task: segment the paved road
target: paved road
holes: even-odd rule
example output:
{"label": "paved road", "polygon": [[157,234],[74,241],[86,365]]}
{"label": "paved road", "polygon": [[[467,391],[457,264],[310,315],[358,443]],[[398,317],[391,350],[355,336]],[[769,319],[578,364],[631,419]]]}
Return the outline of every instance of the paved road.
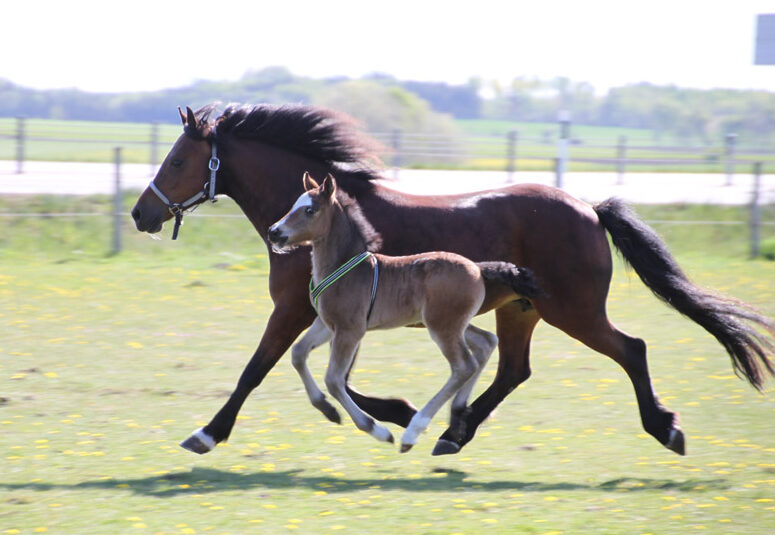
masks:
{"label": "paved road", "polygon": [[[573,195],[593,203],[614,195],[631,202],[648,203],[704,203],[737,205],[750,203],[753,189],[753,177],[749,174],[736,174],[732,186],[725,186],[726,176],[721,174],[632,173],[625,176],[623,185],[617,184],[617,174],[602,172],[566,173],[564,189]],[[115,172],[113,164],[56,162],[24,162],[24,174],[16,174],[16,163],[12,161],[0,161],[0,193],[11,194],[51,193],[56,194],[111,194],[114,188]],[[393,170],[386,170],[384,184],[392,188],[416,194],[452,193],[481,190],[507,185],[506,172],[479,171],[400,170],[397,180],[393,179]],[[137,190],[144,189],[151,178],[151,168],[146,164],[124,164],[121,169],[122,189]],[[554,174],[549,172],[520,172],[515,175],[515,182],[529,182],[554,185]],[[762,176],[761,203],[775,203],[775,175]]]}

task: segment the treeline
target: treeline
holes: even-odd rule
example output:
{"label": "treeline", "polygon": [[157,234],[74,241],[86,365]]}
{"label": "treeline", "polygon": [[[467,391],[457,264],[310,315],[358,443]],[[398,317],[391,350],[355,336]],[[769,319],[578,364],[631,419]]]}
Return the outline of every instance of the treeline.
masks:
{"label": "treeline", "polygon": [[388,132],[395,129],[418,132],[455,133],[454,119],[488,119],[527,122],[555,122],[560,109],[568,109],[575,124],[643,128],[652,130],[657,140],[716,143],[727,133],[736,133],[748,145],[771,146],[775,141],[775,93],[724,89],[700,90],[644,83],[613,88],[603,95],[597,94],[591,85],[562,78],[547,80],[516,78],[508,85],[473,78],[467,84],[453,85],[440,82],[402,81],[386,75],[374,75],[355,80],[344,78],[316,79],[298,76],[279,66],[247,73],[236,82],[200,81],[185,87],[149,92],[108,94],[68,90],[31,90],[0,79],[0,116],[67,119],[146,122],[174,120],[176,105],[198,106],[215,101],[230,102],[307,103],[335,108],[353,115],[371,131]]}

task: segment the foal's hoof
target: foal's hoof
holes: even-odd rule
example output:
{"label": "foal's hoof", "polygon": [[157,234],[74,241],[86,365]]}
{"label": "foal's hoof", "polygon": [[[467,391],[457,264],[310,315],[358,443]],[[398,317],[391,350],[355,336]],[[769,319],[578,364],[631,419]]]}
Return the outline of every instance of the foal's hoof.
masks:
{"label": "foal's hoof", "polygon": [[400,448],[400,453],[405,453],[412,449],[413,445],[414,444],[409,444],[403,443]]}
{"label": "foal's hoof", "polygon": [[201,428],[196,431],[187,439],[180,443],[181,447],[187,450],[201,455],[213,450],[216,444],[215,440],[206,433]]}
{"label": "foal's hoof", "polygon": [[445,439],[439,439],[436,444],[432,452],[432,455],[435,456],[456,454],[461,450],[461,446],[456,443],[449,441]]}
{"label": "foal's hoof", "polygon": [[683,433],[681,429],[677,428],[671,428],[670,433],[668,441],[665,445],[666,448],[680,455],[685,456],[685,438]]}

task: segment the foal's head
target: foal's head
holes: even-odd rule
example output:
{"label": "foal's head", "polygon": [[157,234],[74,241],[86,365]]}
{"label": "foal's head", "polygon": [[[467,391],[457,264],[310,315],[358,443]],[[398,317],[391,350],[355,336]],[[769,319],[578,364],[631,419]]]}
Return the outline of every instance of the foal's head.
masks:
{"label": "foal's head", "polygon": [[338,203],[336,197],[337,186],[334,177],[329,174],[320,185],[308,173],[303,175],[303,184],[305,192],[299,197],[286,215],[270,227],[268,234],[269,241],[276,252],[286,252],[300,245],[309,245],[318,239],[328,235],[331,229],[331,225]]}
{"label": "foal's head", "polygon": [[275,252],[286,252],[300,245],[310,245],[318,239],[330,236],[333,230],[333,220],[338,217],[344,218],[349,222],[350,238],[362,242],[364,248],[373,251],[377,250],[381,244],[381,237],[368,222],[356,201],[338,189],[335,178],[330,174],[319,184],[306,172],[303,177],[304,193],[298,198],[288,213],[280,220],[270,227],[268,237]]}

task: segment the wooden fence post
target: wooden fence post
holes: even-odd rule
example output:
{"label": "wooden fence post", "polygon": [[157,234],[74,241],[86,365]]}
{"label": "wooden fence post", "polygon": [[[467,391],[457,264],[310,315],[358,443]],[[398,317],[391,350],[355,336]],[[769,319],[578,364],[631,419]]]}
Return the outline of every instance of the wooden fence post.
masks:
{"label": "wooden fence post", "polygon": [[516,170],[516,154],[518,134],[517,130],[512,130],[507,133],[507,182],[509,183],[513,182],[513,177]]}
{"label": "wooden fence post", "polygon": [[570,140],[570,112],[567,110],[560,110],[558,114],[558,121],[560,128],[560,134],[558,144],[558,154],[556,168],[556,188],[563,189],[563,176],[567,169],[568,151],[568,147]]}
{"label": "wooden fence post", "polygon": [[113,232],[112,253],[117,254],[121,252],[122,248],[122,244],[121,225],[123,217],[123,207],[121,185],[121,147],[114,148],[115,160],[114,202],[113,209]]}
{"label": "wooden fence post", "polygon": [[400,129],[394,129],[392,133],[391,140],[391,144],[393,151],[393,178],[397,180],[399,173],[399,169],[401,165],[401,141],[402,133]]}
{"label": "wooden fence post", "polygon": [[725,185],[729,186],[733,185],[733,181],[735,162],[734,164],[735,152],[735,147],[737,138],[737,134],[731,133],[725,136],[725,159],[726,181]]}
{"label": "wooden fence post", "polygon": [[753,170],[753,189],[751,201],[750,216],[751,255],[751,259],[759,256],[760,250],[760,233],[761,217],[759,203],[761,184],[762,162],[755,162]]}
{"label": "wooden fence post", "polygon": [[158,121],[154,121],[151,125],[150,140],[150,176],[154,177],[156,173],[156,169],[158,161],[159,125]]}
{"label": "wooden fence post", "polygon": [[16,174],[23,174],[23,167],[25,156],[25,119],[22,117],[17,117],[16,140],[16,155],[17,165]]}

